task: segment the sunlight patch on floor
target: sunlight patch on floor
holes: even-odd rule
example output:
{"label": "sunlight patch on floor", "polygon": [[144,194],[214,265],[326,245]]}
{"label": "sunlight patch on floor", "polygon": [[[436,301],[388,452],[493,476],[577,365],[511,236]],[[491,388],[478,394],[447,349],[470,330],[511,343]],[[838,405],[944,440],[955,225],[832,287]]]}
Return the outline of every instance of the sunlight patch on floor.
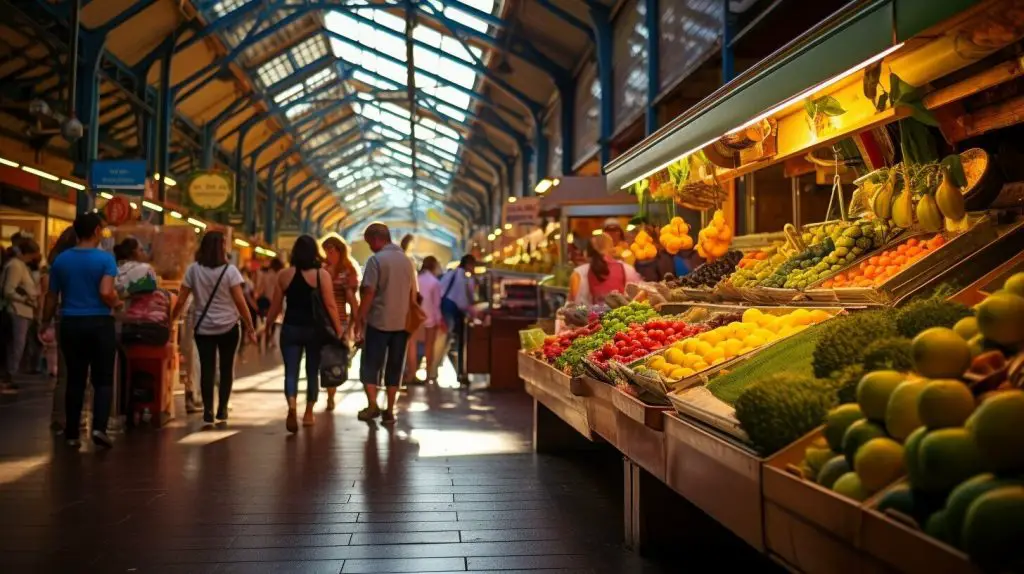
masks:
{"label": "sunlight patch on floor", "polygon": [[177,442],[182,445],[197,446],[204,446],[222,440],[226,439],[240,432],[236,430],[203,430],[201,431],[192,433],[184,437]]}
{"label": "sunlight patch on floor", "polygon": [[449,431],[430,429],[413,429],[410,434],[411,440],[419,444],[419,457],[467,456],[480,455],[526,453],[532,450],[528,442],[524,441],[519,434],[507,432],[477,431]]}
{"label": "sunlight patch on floor", "polygon": [[51,458],[49,454],[33,456],[18,459],[0,462],[0,485],[14,483],[39,467],[50,462]]}

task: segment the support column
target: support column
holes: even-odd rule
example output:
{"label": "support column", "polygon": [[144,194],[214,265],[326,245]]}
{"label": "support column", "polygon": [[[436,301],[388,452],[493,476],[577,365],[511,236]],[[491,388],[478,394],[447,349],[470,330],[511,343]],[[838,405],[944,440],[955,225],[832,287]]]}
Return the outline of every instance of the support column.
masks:
{"label": "support column", "polygon": [[[78,50],[79,56],[75,80],[74,107],[75,115],[84,126],[84,135],[76,142],[74,174],[84,179],[88,178],[91,164],[98,156],[99,124],[99,64],[104,48],[105,36],[82,30],[80,34]],[[94,208],[94,198],[90,189],[76,195],[77,213],[86,213]]]}
{"label": "support column", "polygon": [[[549,154],[549,145],[548,138],[544,132],[543,113],[538,113],[534,115],[535,128],[534,143],[534,149],[536,164],[534,184],[538,183],[549,175],[549,168],[548,164]],[[528,190],[532,192],[532,188]]]}
{"label": "support column", "polygon": [[659,0],[643,0],[645,4],[645,23],[647,30],[647,99],[645,113],[645,134],[650,135],[658,129],[658,116],[655,101],[660,91],[660,40],[659,19],[660,11]]}
{"label": "support column", "polygon": [[529,185],[530,181],[530,165],[534,151],[533,147],[526,145],[522,146],[521,171],[521,184],[518,196],[523,197],[530,195],[533,192]]}
{"label": "support column", "polygon": [[275,162],[270,169],[266,188],[267,196],[265,204],[264,223],[264,228],[263,232],[264,240],[268,245],[273,245],[276,238],[275,220],[277,200],[277,187],[275,183],[276,172],[279,164]]}
{"label": "support column", "polygon": [[612,70],[613,50],[613,39],[610,8],[597,4],[590,4],[590,14],[595,34],[598,76],[601,94],[600,102],[599,143],[599,160],[602,166],[607,165],[611,159],[611,140],[614,127],[614,114],[613,99],[614,95]]}
{"label": "support column", "polygon": [[210,123],[203,126],[202,157],[202,169],[212,169],[213,165],[214,155],[215,138],[216,126]]}
{"label": "support column", "polygon": [[575,107],[576,84],[573,78],[567,78],[558,83],[558,88],[560,95],[560,125],[562,152],[562,174],[567,176],[573,174],[574,152],[574,139]]}
{"label": "support column", "polygon": [[161,176],[158,186],[158,199],[162,201],[166,200],[166,178],[169,174],[170,160],[170,145],[176,92],[171,86],[171,80],[170,76],[172,59],[174,54],[174,43],[167,43],[165,53],[160,62],[160,83],[159,98],[156,169]]}
{"label": "support column", "polygon": [[736,26],[736,17],[730,11],[729,6],[730,0],[721,0],[722,6],[722,46],[721,50],[722,70],[722,84],[729,83],[735,76],[735,71],[734,56],[732,44]]}
{"label": "support column", "polygon": [[243,230],[249,235],[254,235],[256,224],[255,218],[256,210],[256,187],[257,181],[256,158],[254,157],[250,160],[250,164],[245,189]]}

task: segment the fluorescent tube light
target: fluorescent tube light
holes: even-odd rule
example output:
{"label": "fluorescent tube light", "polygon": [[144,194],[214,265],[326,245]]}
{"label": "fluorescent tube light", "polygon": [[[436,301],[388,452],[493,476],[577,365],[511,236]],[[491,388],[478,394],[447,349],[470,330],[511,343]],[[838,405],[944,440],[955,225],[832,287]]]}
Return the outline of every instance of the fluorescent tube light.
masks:
{"label": "fluorescent tube light", "polygon": [[0,164],[15,168],[17,168],[21,165],[16,162],[0,157]]}
{"label": "fluorescent tube light", "polygon": [[234,238],[234,242],[237,246],[244,247],[250,247],[251,245],[250,243],[244,240],[236,238],[235,240]]}
{"label": "fluorescent tube light", "polygon": [[22,170],[40,177],[54,181],[59,181],[60,178],[56,176],[41,170],[36,169],[28,166],[22,166],[21,168]]}
{"label": "fluorescent tube light", "polygon": [[60,179],[61,183],[66,186],[80,191],[86,189],[85,186],[76,182],[65,179]]}
{"label": "fluorescent tube light", "polygon": [[158,212],[164,212],[164,208],[161,206],[151,202],[144,200],[142,202],[143,207]]}
{"label": "fluorescent tube light", "polygon": [[183,215],[180,213],[173,210],[169,212],[170,216],[175,218],[178,219],[182,219]]}
{"label": "fluorescent tube light", "polygon": [[186,221],[191,224],[197,227],[204,229],[208,226],[203,222],[199,220],[189,217]]}
{"label": "fluorescent tube light", "polygon": [[113,199],[113,195],[109,193],[105,192],[101,192],[100,191],[99,196],[104,199],[109,200]]}

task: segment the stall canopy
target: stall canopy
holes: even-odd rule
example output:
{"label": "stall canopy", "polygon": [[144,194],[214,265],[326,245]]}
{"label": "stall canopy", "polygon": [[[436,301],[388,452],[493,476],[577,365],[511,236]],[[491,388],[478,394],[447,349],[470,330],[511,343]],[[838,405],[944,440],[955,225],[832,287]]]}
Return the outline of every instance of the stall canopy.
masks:
{"label": "stall canopy", "polygon": [[610,190],[618,190],[660,170],[680,157],[698,150],[729,132],[800,94],[811,91],[896,49],[905,41],[976,4],[979,0],[945,0],[933,2],[918,0],[877,0],[853,2],[772,55],[746,71],[605,167]]}

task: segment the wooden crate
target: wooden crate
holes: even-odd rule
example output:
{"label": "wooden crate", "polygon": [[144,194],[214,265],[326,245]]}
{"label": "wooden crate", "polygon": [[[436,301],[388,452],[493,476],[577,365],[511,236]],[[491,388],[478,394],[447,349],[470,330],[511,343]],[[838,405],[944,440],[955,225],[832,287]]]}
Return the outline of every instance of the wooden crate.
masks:
{"label": "wooden crate", "polygon": [[770,556],[791,571],[809,574],[896,574],[897,571],[882,564],[851,545],[832,536],[818,526],[807,521],[786,509],[765,499],[764,508],[764,522],[765,540]]}
{"label": "wooden crate", "polygon": [[663,413],[673,410],[673,407],[648,404],[638,398],[616,388],[611,400],[615,409],[634,421],[659,432],[664,431],[664,420]]}
{"label": "wooden crate", "polygon": [[762,460],[751,451],[738,444],[727,440],[684,419],[674,412],[665,412],[664,416],[666,463],[665,483],[760,552],[764,550],[762,495]]}
{"label": "wooden crate", "polygon": [[872,508],[864,508],[861,536],[861,550],[870,556],[900,572],[938,574],[980,574],[981,570],[971,563],[964,553],[927,535],[920,530],[897,521]]}
{"label": "wooden crate", "polygon": [[654,429],[616,409],[615,416],[617,427],[617,447],[624,455],[662,482],[666,482],[666,460],[665,433]]}
{"label": "wooden crate", "polygon": [[518,355],[518,364],[519,376],[525,381],[525,390],[532,396],[579,433],[588,439],[592,439],[590,424],[585,399],[571,394],[572,378],[542,361],[520,351]]}
{"label": "wooden crate", "polygon": [[615,387],[587,376],[583,376],[572,380],[570,386],[570,390],[574,396],[583,397],[585,401],[588,419],[591,430],[613,445],[618,445],[618,427],[612,398],[620,392]]}

